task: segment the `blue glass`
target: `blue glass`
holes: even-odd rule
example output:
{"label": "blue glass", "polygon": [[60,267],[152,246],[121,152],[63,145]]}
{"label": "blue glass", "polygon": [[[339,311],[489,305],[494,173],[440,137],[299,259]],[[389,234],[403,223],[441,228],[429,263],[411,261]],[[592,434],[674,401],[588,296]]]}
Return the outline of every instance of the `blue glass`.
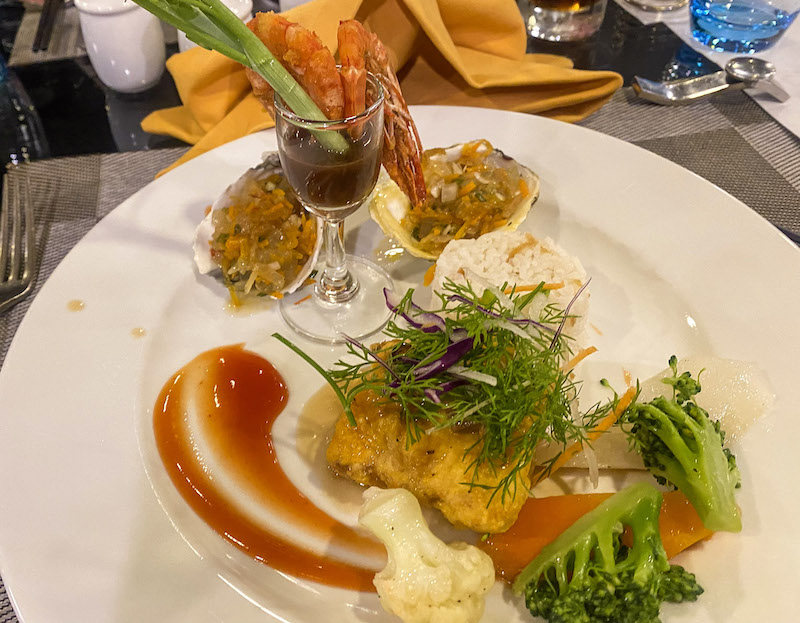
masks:
{"label": "blue glass", "polygon": [[699,41],[715,50],[739,53],[754,53],[771,47],[794,21],[800,11],[800,6],[795,6],[792,11],[776,7],[764,0],[690,0],[690,19],[693,36]]}

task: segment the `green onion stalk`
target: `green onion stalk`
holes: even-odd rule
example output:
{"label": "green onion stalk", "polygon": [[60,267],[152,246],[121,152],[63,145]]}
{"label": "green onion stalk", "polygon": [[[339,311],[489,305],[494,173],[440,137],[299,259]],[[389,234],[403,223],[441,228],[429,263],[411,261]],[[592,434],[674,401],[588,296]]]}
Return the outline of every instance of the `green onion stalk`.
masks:
{"label": "green onion stalk", "polygon": [[[316,121],[324,121],[328,119],[305,91],[257,36],[220,0],[133,0],[140,6],[165,22],[184,32],[189,40],[207,49],[216,51],[253,70],[269,83],[297,116]],[[317,133],[319,138],[330,149],[343,152],[347,147],[345,139],[335,133]]]}

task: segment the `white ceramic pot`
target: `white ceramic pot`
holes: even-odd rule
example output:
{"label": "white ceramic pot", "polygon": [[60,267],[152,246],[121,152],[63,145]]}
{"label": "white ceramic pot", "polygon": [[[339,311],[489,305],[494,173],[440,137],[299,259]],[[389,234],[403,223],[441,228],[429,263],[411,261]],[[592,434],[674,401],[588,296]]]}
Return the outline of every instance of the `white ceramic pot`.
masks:
{"label": "white ceramic pot", "polygon": [[[242,21],[247,22],[251,20],[253,16],[253,4],[252,0],[223,0],[223,3]],[[190,41],[183,32],[179,30],[177,34],[177,38],[179,49],[182,52],[198,45]]]}
{"label": "white ceramic pot", "polygon": [[100,80],[108,87],[121,93],[137,93],[148,89],[159,82],[165,67],[165,44],[161,23],[156,17],[129,0],[75,0],[75,5],[78,9],[82,33],[90,61]]}
{"label": "white ceramic pot", "polygon": [[279,0],[279,8],[281,12],[283,12],[300,5],[305,3],[310,0]]}

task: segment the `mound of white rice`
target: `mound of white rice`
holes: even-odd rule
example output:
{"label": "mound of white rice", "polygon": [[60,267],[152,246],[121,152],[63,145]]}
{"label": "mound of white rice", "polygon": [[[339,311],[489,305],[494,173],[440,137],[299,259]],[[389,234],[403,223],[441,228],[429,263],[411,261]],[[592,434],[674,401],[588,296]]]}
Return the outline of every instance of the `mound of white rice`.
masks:
{"label": "mound of white rice", "polygon": [[[537,296],[526,309],[527,315],[537,321],[547,304],[564,310],[588,278],[578,257],[570,255],[549,238],[537,239],[529,233],[500,231],[486,234],[476,239],[466,240],[453,240],[447,244],[436,263],[435,275],[432,285],[434,291],[441,291],[447,278],[460,285],[469,281],[477,292],[487,288],[497,289],[505,284],[518,287],[533,286],[543,282],[552,286],[546,295]],[[575,302],[570,310],[571,319],[565,324],[564,333],[574,339],[573,350],[586,344],[585,332],[589,303],[588,287]],[[439,299],[433,294],[433,306],[439,304]]]}

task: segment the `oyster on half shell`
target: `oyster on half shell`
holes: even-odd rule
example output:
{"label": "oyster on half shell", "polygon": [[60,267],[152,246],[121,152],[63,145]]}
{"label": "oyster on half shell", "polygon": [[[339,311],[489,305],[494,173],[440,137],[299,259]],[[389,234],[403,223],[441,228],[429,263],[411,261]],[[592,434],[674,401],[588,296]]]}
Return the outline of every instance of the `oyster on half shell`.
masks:
{"label": "oyster on half shell", "polygon": [[308,279],[317,261],[322,244],[322,223],[314,216],[306,212],[292,191],[283,173],[277,152],[264,154],[263,162],[247,171],[221,194],[196,230],[194,245],[195,264],[201,274],[220,272],[235,305],[240,295],[277,296],[295,291]]}
{"label": "oyster on half shell", "polygon": [[476,238],[491,231],[514,230],[523,222],[539,193],[539,177],[529,169],[494,147],[487,140],[478,140],[445,148],[425,150],[422,165],[429,197],[421,206],[412,206],[408,199],[383,170],[369,202],[370,214],[387,236],[394,237],[414,256],[435,260],[450,240]]}

